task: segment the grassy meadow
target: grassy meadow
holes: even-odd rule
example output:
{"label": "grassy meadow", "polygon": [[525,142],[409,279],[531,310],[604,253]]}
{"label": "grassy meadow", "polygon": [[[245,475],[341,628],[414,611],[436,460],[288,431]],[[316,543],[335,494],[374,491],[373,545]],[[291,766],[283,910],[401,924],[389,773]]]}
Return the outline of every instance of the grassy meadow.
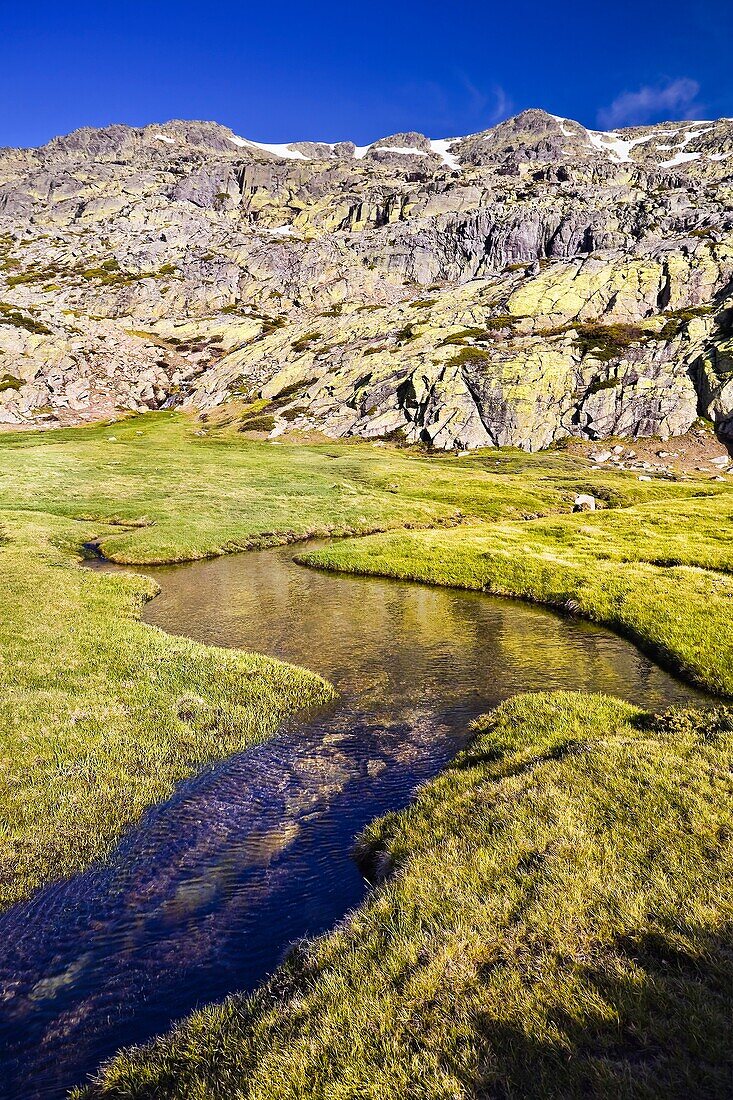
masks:
{"label": "grassy meadow", "polygon": [[729,934],[733,917],[733,710],[677,711],[657,719],[608,696],[557,693],[516,696],[478,724],[474,742],[440,777],[423,788],[411,808],[376,821],[362,840],[362,858],[392,872],[359,909],[329,934],[297,949],[270,982],[250,997],[236,996],[194,1014],[156,1043],[119,1054],[84,1095],[85,1100],[216,1100],[352,1100],[521,1098],[536,1100],[728,1098],[733,1080],[733,956]]}
{"label": "grassy meadow", "polygon": [[[577,613],[629,635],[658,659],[712,692],[733,696],[731,634],[733,485],[704,477],[678,481],[595,468],[573,453],[488,452],[468,457],[428,454],[365,443],[274,444],[246,439],[230,425],[207,429],[181,413],[158,413],[76,430],[0,434],[0,906],[12,904],[54,878],[74,873],[104,855],[149,805],[167,797],[178,780],[273,733],[286,713],[333,697],[331,686],[310,673],[261,656],[176,639],[138,621],[155,584],[135,574],[80,569],[81,546],[94,539],[107,557],[128,565],[182,561],[319,535],[352,535],[302,559],[323,568],[384,575],[518,596]],[[654,718],[611,698],[559,694],[515,697],[478,725],[472,746],[405,811],[374,823],[360,844],[369,874],[393,871],[360,908],[328,935],[298,949],[262,990],[195,1014],[156,1044],[117,1056],[89,1095],[122,1098],[445,1098],[730,1096],[731,1062],[731,712],[724,709]],[[590,492],[605,506],[597,513],[570,514],[573,497]]]}
{"label": "grassy meadow", "polygon": [[150,580],[79,569],[81,545],[96,538],[108,557],[127,564],[178,561],[319,534],[361,533],[399,526],[436,526],[567,510],[576,491],[593,490],[618,505],[641,499],[691,498],[691,486],[640,482],[609,473],[590,475],[582,462],[562,455],[504,454],[474,461],[421,455],[367,444],[304,446],[251,442],[228,428],[202,436],[194,419],[166,412],[72,431],[0,434],[0,656],[3,687],[0,718],[0,907],[21,899],[48,880],[76,872],[104,853],[150,804],[168,796],[178,779],[271,733],[292,709],[329,697],[331,689],[308,674],[269,661],[173,639],[138,622],[141,606],[154,593]]}
{"label": "grassy meadow", "polygon": [[[176,780],[274,730],[285,712],[328,695],[330,688],[307,675],[263,660],[174,640],[137,622],[143,601],[153,594],[149,580],[93,573],[77,567],[81,545],[96,538],[107,556],[124,564],[181,561],[314,535],[400,530],[365,540],[346,539],[311,559],[319,564],[503,591],[561,605],[572,599],[590,616],[627,631],[706,687],[725,692],[733,684],[726,622],[731,597],[730,556],[725,536],[733,504],[731,486],[702,480],[641,482],[632,475],[589,467],[581,458],[563,453],[490,452],[463,458],[365,444],[275,445],[245,439],[231,427],[202,431],[194,419],[178,413],[161,413],[78,429],[0,435],[0,596],[5,613],[0,624],[3,691],[0,727],[0,905],[14,902],[50,878],[75,872],[105,852],[150,803],[167,796]],[[610,507],[593,516],[567,514],[577,492],[590,492]]]}

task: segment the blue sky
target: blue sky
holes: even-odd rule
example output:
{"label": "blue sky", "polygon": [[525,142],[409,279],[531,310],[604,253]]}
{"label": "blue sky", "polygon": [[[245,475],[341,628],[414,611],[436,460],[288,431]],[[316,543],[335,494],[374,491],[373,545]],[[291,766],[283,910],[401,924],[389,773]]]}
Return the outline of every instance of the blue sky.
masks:
{"label": "blue sky", "polygon": [[733,0],[615,0],[607,5],[588,0],[500,0],[375,4],[352,2],[233,2],[102,0],[92,3],[0,0],[0,145],[35,145],[80,126],[122,122],[138,125],[175,118],[215,119],[256,140],[351,139],[361,144],[403,129],[415,129],[434,137],[450,137],[483,129],[529,106],[540,106],[593,127],[612,127],[675,118],[733,116]]}

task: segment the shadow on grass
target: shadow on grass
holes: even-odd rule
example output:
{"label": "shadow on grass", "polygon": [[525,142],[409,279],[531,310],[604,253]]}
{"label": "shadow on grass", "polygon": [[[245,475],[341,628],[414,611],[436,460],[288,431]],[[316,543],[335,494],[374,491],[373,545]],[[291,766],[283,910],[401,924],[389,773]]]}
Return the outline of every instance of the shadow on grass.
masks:
{"label": "shadow on grass", "polygon": [[567,961],[586,1003],[574,1012],[566,1003],[544,1012],[532,1034],[485,1014],[476,1021],[484,1069],[465,1082],[468,1096],[483,1100],[596,1100],[729,1100],[733,1095],[733,925],[727,924],[716,931],[684,921],[675,927],[660,925],[639,934],[620,935],[596,962]]}

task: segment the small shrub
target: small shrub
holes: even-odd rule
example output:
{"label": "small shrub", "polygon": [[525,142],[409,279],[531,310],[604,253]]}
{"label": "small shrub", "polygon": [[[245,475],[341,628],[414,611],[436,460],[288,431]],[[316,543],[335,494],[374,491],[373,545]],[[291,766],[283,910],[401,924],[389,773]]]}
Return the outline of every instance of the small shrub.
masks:
{"label": "small shrub", "polygon": [[0,379],[0,393],[8,390],[12,390],[16,391],[20,389],[25,382],[21,379],[9,374],[4,374]]}
{"label": "small shrub", "polygon": [[466,366],[481,367],[486,367],[491,361],[491,355],[485,350],[480,348],[467,346],[462,348],[458,353],[449,360],[449,365],[462,367]]}
{"label": "small shrub", "polygon": [[667,312],[665,315],[667,319],[664,325],[657,335],[657,339],[664,340],[674,339],[690,321],[709,315],[712,311],[712,306],[707,305]]}
{"label": "small shrub", "polygon": [[621,357],[630,346],[641,341],[649,336],[648,331],[636,325],[619,323],[605,324],[597,322],[577,323],[573,326],[577,334],[575,340],[583,355],[589,354],[603,363]]}
{"label": "small shrub", "polygon": [[262,415],[244,419],[241,423],[239,429],[240,432],[262,432],[269,433],[275,428],[275,418],[271,415]]}
{"label": "small shrub", "polygon": [[317,341],[323,338],[321,333],[316,331],[311,331],[293,341],[291,347],[293,351],[297,354],[301,353],[307,350]]}

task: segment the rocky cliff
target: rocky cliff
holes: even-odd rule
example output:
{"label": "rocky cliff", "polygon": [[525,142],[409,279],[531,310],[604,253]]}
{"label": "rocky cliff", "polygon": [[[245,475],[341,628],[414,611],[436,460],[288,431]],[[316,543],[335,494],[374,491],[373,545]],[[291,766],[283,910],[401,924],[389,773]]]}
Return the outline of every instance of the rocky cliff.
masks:
{"label": "rocky cliff", "polygon": [[442,141],[402,132],[361,148],[350,142],[262,145],[212,123],[174,122],[138,129],[122,126],[78,131],[36,150],[0,150],[0,423],[6,426],[48,426],[85,421],[125,410],[182,405],[269,435],[314,429],[332,436],[399,437],[444,448],[510,445],[536,450],[564,437],[672,435],[684,432],[699,414],[713,419],[721,438],[733,438],[733,121],[670,123],[603,134],[534,109],[480,134]]}

